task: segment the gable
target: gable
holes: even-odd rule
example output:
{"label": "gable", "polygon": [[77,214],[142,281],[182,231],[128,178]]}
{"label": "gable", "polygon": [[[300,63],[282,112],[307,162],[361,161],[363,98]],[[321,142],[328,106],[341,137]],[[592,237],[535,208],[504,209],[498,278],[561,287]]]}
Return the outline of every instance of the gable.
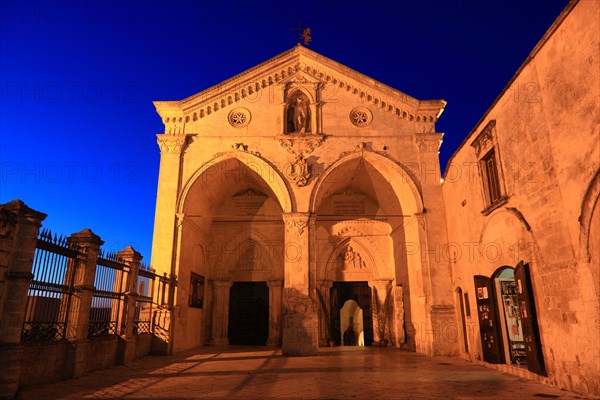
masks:
{"label": "gable", "polygon": [[[320,98],[311,101],[329,105],[342,98],[345,103],[351,102],[367,107],[371,113],[383,114],[409,124],[434,124],[447,103],[442,100],[419,100],[379,82],[302,46],[299,45],[204,91],[179,101],[155,101],[155,106],[165,125],[165,133],[170,134],[190,133],[189,127],[200,121],[221,113],[221,120],[228,118],[230,122],[252,117],[248,114],[247,106],[255,105],[268,99],[274,105],[286,101],[281,95],[290,84],[299,87],[319,87]],[[242,105],[247,109],[233,116],[227,115]]]}

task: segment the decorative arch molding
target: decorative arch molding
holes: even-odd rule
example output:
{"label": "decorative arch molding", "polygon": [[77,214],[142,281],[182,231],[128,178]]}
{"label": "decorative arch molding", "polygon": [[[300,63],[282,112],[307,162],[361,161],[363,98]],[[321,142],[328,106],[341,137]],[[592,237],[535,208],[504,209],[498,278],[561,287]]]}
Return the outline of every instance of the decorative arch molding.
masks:
{"label": "decorative arch molding", "polygon": [[[235,234],[228,242],[228,247],[229,251],[224,252],[221,257],[215,260],[215,265],[221,265],[222,268],[213,274],[214,279],[221,280],[228,280],[231,276],[231,274],[239,263],[241,258],[245,256],[245,252],[249,246],[254,246],[260,249],[260,253],[267,257],[267,263],[274,267],[262,272],[267,279],[283,279],[283,268],[284,266],[283,259],[277,250],[275,245],[268,247],[267,243],[274,243],[268,237],[255,230],[242,229]],[[275,268],[281,268],[281,273],[277,274]]]}
{"label": "decorative arch molding", "polygon": [[[386,265],[386,260],[382,257],[382,253],[377,245],[368,234],[352,225],[341,227],[337,232],[332,232],[332,239],[336,242],[334,242],[331,250],[325,259],[327,260],[325,266],[326,270],[336,258],[339,253],[349,241],[353,241],[357,243],[359,248],[364,249],[368,254],[371,260],[375,277],[379,277],[382,274],[381,267]],[[353,225],[357,221],[351,221]],[[382,279],[387,279],[384,275]],[[392,272],[389,276],[393,276]]]}
{"label": "decorative arch molding", "polygon": [[399,91],[374,81],[351,69],[301,46],[295,47],[229,79],[215,86],[180,101],[153,102],[161,117],[167,133],[185,133],[186,124],[206,117],[214,112],[234,106],[246,97],[254,101],[254,96],[260,96],[260,91],[274,85],[279,85],[299,72],[318,80],[322,83],[334,87],[338,91],[344,91],[357,97],[363,102],[367,102],[379,109],[411,123],[436,123],[447,102],[440,100],[419,101]]}
{"label": "decorative arch molding", "polygon": [[[489,215],[484,224],[481,230],[479,238],[479,255],[483,257],[483,261],[481,265],[486,267],[485,271],[480,271],[482,275],[491,276],[491,267],[495,272],[500,264],[502,269],[508,266],[515,265],[520,261],[537,263],[542,262],[543,257],[529,224],[523,215],[518,209],[510,207],[504,207],[496,210]],[[495,236],[491,233],[491,227],[499,224],[503,224],[507,225],[505,221],[496,222],[503,217],[507,216],[516,223],[510,228],[511,232],[505,232],[497,238],[500,242],[488,241]],[[494,247],[500,250],[500,256],[496,258],[485,253],[488,247]]]}
{"label": "decorative arch molding", "polygon": [[[273,192],[283,212],[292,212],[294,208],[291,194],[286,182],[278,171],[265,159],[258,154],[245,151],[245,146],[237,144],[235,150],[219,154],[215,157],[201,166],[189,179],[184,186],[180,193],[177,204],[177,212],[182,214],[189,193],[195,182],[208,170],[223,162],[234,159],[239,161],[252,170],[258,172],[264,182]],[[268,175],[269,180],[263,178]]]}
{"label": "decorative arch molding", "polygon": [[359,274],[369,278],[364,280],[376,279],[380,276],[378,264],[373,255],[373,251],[377,255],[377,248],[373,247],[369,251],[369,247],[365,245],[361,239],[354,237],[347,237],[335,246],[332,250],[324,266],[323,277],[325,279],[333,278],[345,273],[345,271],[341,271],[338,269],[339,263],[339,257],[350,247],[359,250],[356,252],[366,259],[365,262],[366,266],[364,271],[349,271],[348,274]]}
{"label": "decorative arch molding", "polygon": [[316,182],[310,197],[310,203],[309,208],[310,212],[315,213],[323,199],[317,198],[324,189],[327,183],[327,178],[337,169],[349,161],[362,158],[368,162],[384,176],[390,175],[381,171],[386,167],[392,169],[393,173],[388,182],[391,186],[406,214],[413,215],[424,211],[422,195],[417,184],[408,171],[398,163],[386,157],[379,154],[361,149],[361,151],[354,152],[343,156],[327,168]]}
{"label": "decorative arch molding", "polygon": [[[585,262],[591,262],[590,245],[589,241],[590,235],[590,228],[595,208],[600,200],[600,168],[591,181],[583,198],[579,219],[580,227],[579,244],[580,242],[579,249],[580,259]],[[598,209],[596,212],[600,212]]]}

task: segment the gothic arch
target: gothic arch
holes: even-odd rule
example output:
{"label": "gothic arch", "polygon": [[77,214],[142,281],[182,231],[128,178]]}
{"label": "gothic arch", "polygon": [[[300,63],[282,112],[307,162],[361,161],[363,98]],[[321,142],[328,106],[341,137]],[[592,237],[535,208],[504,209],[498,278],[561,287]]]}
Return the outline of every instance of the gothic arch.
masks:
{"label": "gothic arch", "polygon": [[505,207],[494,211],[486,220],[480,233],[479,242],[479,254],[482,258],[480,274],[490,276],[501,268],[516,265],[520,260],[531,264],[533,268],[537,264],[542,261],[542,256],[530,226],[522,214],[518,209]]}
{"label": "gothic arch", "polygon": [[[389,178],[388,182],[402,207],[403,214],[412,215],[423,212],[424,207],[421,193],[417,184],[406,169],[397,163],[383,156],[373,152],[367,151],[357,151],[357,152],[347,155],[338,160],[328,167],[326,171],[322,174],[316,182],[310,197],[310,203],[309,208],[310,212],[315,213],[327,194],[328,186],[332,185],[328,180],[339,169],[348,162],[361,158],[367,162],[377,170],[383,176]],[[392,173],[384,172],[391,169]]]}
{"label": "gothic arch", "polygon": [[258,155],[243,151],[231,151],[216,157],[202,165],[190,178],[183,187],[178,198],[177,213],[183,213],[187,198],[191,189],[198,179],[210,169],[229,160],[237,160],[259,175],[264,183],[269,187],[275,196],[283,212],[289,212],[293,211],[293,203],[290,191],[285,181],[278,171],[265,159]]}
{"label": "gothic arch", "polygon": [[321,279],[328,279],[335,281],[338,279],[329,279],[335,277],[340,272],[337,270],[338,264],[338,258],[348,246],[358,249],[361,256],[366,257],[367,269],[362,273],[366,276],[364,280],[371,280],[379,277],[379,270],[378,263],[373,255],[373,251],[377,255],[377,248],[372,248],[371,250],[359,239],[355,237],[347,237],[335,246],[332,250],[326,262],[323,266]]}
{"label": "gothic arch", "polygon": [[598,170],[589,185],[583,199],[579,218],[580,228],[580,235],[579,239],[580,245],[580,258],[587,262],[591,261],[590,246],[590,229],[593,217],[599,218],[593,214],[595,214],[600,212],[598,205],[600,202],[600,170]]}
{"label": "gothic arch", "polygon": [[248,245],[254,245],[259,249],[261,257],[265,257],[270,261],[266,264],[273,266],[261,275],[261,280],[279,279],[283,280],[283,261],[281,253],[282,248],[267,248],[266,243],[273,242],[264,235],[254,230],[241,230],[229,241],[228,250],[216,261],[216,265],[222,265],[221,269],[215,272],[214,279],[227,280],[241,259],[247,255],[246,250]]}

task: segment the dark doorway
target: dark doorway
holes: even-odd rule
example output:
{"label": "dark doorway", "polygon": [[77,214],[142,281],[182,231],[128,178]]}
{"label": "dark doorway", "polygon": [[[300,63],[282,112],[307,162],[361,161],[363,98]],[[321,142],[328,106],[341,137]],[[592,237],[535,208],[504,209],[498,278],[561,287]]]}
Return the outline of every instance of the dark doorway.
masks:
{"label": "dark doorway", "polygon": [[342,333],[340,329],[340,311],[344,304],[348,300],[355,300],[363,311],[364,341],[365,346],[370,346],[373,342],[373,324],[371,302],[371,289],[366,282],[334,282],[330,295],[331,306],[330,321],[330,328],[331,338],[336,341],[336,345],[341,345],[342,339]]}
{"label": "dark doorway", "polygon": [[235,345],[266,345],[268,334],[269,292],[266,282],[234,282],[230,290],[228,335],[229,343]]}

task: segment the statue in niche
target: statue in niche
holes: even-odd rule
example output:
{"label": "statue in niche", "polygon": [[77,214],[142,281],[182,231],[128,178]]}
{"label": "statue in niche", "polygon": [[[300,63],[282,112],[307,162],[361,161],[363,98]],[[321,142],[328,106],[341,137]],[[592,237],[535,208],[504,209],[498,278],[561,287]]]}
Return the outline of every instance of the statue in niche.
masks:
{"label": "statue in niche", "polygon": [[341,265],[340,268],[343,272],[349,269],[366,269],[366,264],[359,252],[355,252],[351,246],[347,246],[345,252],[339,256]]}
{"label": "statue in niche", "polygon": [[307,96],[301,92],[295,92],[290,98],[288,102],[287,128],[287,133],[300,133],[302,134],[310,132],[310,117],[309,100]]}

